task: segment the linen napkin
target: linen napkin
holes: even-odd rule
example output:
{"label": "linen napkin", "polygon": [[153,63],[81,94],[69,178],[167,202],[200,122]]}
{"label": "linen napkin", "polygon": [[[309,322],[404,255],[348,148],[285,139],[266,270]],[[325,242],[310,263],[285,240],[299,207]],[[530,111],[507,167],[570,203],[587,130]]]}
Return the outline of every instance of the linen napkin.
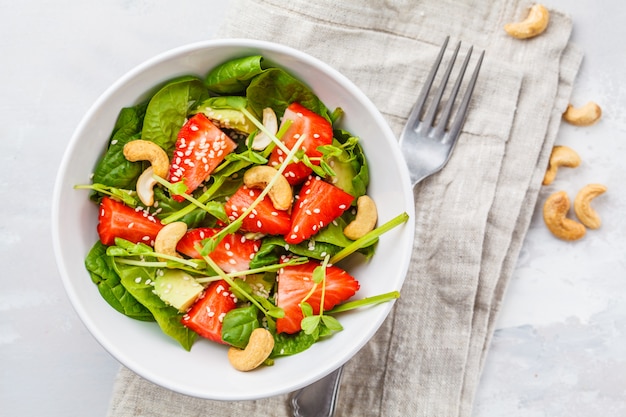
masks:
{"label": "linen napkin", "polygon": [[[282,42],[324,60],[347,76],[368,95],[386,118],[395,133],[399,134],[444,38],[450,34],[451,42],[462,41],[461,56],[469,45],[487,52],[465,126],[451,160],[441,172],[425,180],[415,188],[416,224],[413,255],[400,300],[373,339],[345,367],[335,416],[471,416],[474,395],[493,331],[494,322],[534,210],[545,167],[583,55],[569,41],[573,24],[567,16],[552,9],[549,27],[541,36],[527,40],[512,39],[503,30],[504,24],[525,18],[531,3],[520,0],[468,1],[442,0],[317,0],[238,0],[218,33],[223,37],[252,38]],[[192,398],[155,386],[122,366],[115,384],[108,417],[153,416],[291,416],[287,395],[245,402],[219,402]]]}

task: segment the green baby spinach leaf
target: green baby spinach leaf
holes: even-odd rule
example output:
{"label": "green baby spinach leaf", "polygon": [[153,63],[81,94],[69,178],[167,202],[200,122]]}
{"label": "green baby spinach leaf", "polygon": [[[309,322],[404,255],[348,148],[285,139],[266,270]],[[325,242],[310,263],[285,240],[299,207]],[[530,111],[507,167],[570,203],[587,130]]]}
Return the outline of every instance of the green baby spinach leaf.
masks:
{"label": "green baby spinach leaf", "polygon": [[93,182],[113,187],[125,189],[134,190],[137,179],[143,170],[143,164],[128,161],[123,154],[123,148],[125,144],[140,137],[143,117],[145,113],[146,105],[141,105],[134,107],[130,107],[122,109],[119,114],[113,131],[110,139],[108,149],[95,167],[93,178]]}
{"label": "green baby spinach leaf", "polygon": [[308,109],[328,119],[328,110],[321,100],[315,95],[309,87],[280,68],[270,68],[252,79],[252,80],[246,91],[249,105],[256,114],[262,114],[263,108],[270,107],[276,112],[277,116],[281,116],[289,105],[294,102],[297,102]]}
{"label": "green baby spinach leaf", "polygon": [[260,327],[258,316],[259,311],[253,304],[251,306],[236,308],[227,312],[223,319],[222,330],[221,332],[223,340],[231,345],[241,349],[245,348],[248,343],[250,335],[254,329]]}
{"label": "green baby spinach leaf", "polygon": [[122,284],[119,276],[115,270],[112,258],[106,255],[107,247],[98,240],[88,254],[85,260],[85,266],[98,290],[105,301],[112,307],[119,312],[131,318],[143,321],[155,321],[152,313],[134,298],[126,289]]}
{"label": "green baby spinach leaf", "polygon": [[203,83],[199,78],[191,76],[185,76],[169,81],[150,99],[146,111],[142,131],[142,139],[154,142],[163,148],[168,155],[172,154],[179,130],[183,125],[191,109],[195,107],[208,97],[209,93]]}
{"label": "green baby spinach leaf", "polygon": [[217,66],[207,74],[204,81],[209,90],[218,94],[239,94],[243,93],[249,84],[251,79],[265,70],[262,67],[262,56],[257,55],[255,56],[249,56],[230,60]]}
{"label": "green baby spinach leaf", "polygon": [[318,335],[312,334],[306,334],[305,332],[301,331],[292,335],[283,333],[275,334],[274,335],[275,344],[272,353],[270,354],[270,358],[277,358],[277,357],[293,355],[304,351],[311,347],[318,339]]}
{"label": "green baby spinach leaf", "polygon": [[162,331],[169,336],[179,342],[184,349],[190,350],[197,337],[196,333],[187,328],[181,323],[182,315],[178,310],[173,307],[167,305],[153,292],[154,288],[151,284],[155,279],[157,269],[148,267],[123,264],[113,261],[115,269],[121,279],[122,284],[130,294],[151,312]]}

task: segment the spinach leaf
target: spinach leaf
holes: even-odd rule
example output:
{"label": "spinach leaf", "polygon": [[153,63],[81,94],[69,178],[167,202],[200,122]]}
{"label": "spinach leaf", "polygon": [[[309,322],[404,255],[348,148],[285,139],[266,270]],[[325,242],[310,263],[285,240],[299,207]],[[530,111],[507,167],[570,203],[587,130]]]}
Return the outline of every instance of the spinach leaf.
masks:
{"label": "spinach leaf", "polygon": [[307,334],[302,331],[298,332],[298,333],[291,335],[283,333],[278,334],[274,334],[275,345],[271,354],[270,353],[270,358],[274,358],[282,356],[286,356],[296,354],[306,350],[314,344],[318,340],[318,336],[314,334]]}
{"label": "spinach leaf", "polygon": [[[336,253],[342,248],[331,243],[317,240],[317,235],[315,241],[306,241],[300,244],[291,244],[287,245],[283,237],[277,236],[265,236],[259,249],[250,263],[250,268],[257,268],[278,263],[281,255],[291,252],[293,254],[321,260],[328,254],[332,257]],[[346,245],[352,242],[343,237],[347,240],[342,242]],[[342,234],[341,229],[339,232]]]}
{"label": "spinach leaf", "polygon": [[142,121],[145,113],[146,105],[139,105],[139,106],[124,108],[119,113],[114,129],[112,133],[107,151],[98,163],[94,171],[93,182],[119,188],[134,190],[137,179],[143,170],[142,163],[138,162],[136,163],[128,161],[123,154],[123,148],[125,144],[132,140],[139,138],[142,127]]}
{"label": "spinach leaf", "polygon": [[191,109],[207,98],[209,94],[205,86],[199,78],[191,76],[184,76],[166,83],[150,100],[147,107],[143,124],[142,139],[153,141],[164,149],[168,155],[172,154],[179,130],[183,125]]}
{"label": "spinach leaf", "polygon": [[130,294],[145,306],[152,314],[163,332],[178,341],[184,349],[190,350],[197,337],[196,333],[187,328],[181,323],[182,313],[178,312],[174,307],[168,306],[153,292],[154,287],[150,283],[154,281],[157,269],[155,268],[123,264],[113,261],[114,267],[121,279],[122,284]]}
{"label": "spinach leaf", "polygon": [[243,93],[253,77],[263,72],[261,64],[262,56],[256,56],[251,56],[234,59],[217,66],[208,73],[204,81],[209,90],[218,94],[241,94]]}
{"label": "spinach leaf", "polygon": [[223,340],[231,345],[241,349],[245,348],[248,343],[250,335],[254,329],[260,327],[258,316],[259,310],[253,305],[237,308],[231,310],[224,316],[221,334]]}
{"label": "spinach leaf", "polygon": [[338,129],[334,129],[334,140],[341,144],[343,151],[342,155],[334,156],[336,169],[342,165],[346,165],[352,173],[350,180],[351,184],[344,187],[349,189],[348,192],[356,198],[362,195],[366,194],[367,187],[369,183],[369,168],[365,154],[357,138],[353,136],[348,132]]}
{"label": "spinach leaf", "polygon": [[145,321],[155,321],[152,313],[134,298],[121,283],[120,278],[114,268],[112,257],[106,256],[107,246],[97,241],[88,254],[85,260],[85,265],[90,275],[92,280],[97,287],[101,295],[114,309],[123,314],[134,319]]}
{"label": "spinach leaf", "polygon": [[271,68],[256,76],[251,82],[246,91],[249,105],[256,114],[262,114],[263,108],[270,107],[276,112],[277,116],[281,116],[289,104],[297,102],[312,111],[328,119],[328,110],[322,102],[312,91],[309,87],[280,68]]}

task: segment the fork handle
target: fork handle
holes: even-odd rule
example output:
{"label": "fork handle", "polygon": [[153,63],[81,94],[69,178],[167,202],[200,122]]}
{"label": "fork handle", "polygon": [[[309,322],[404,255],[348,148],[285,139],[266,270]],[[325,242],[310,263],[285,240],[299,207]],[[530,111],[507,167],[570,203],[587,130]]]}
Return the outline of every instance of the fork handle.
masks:
{"label": "fork handle", "polygon": [[318,381],[295,392],[291,398],[291,402],[293,413],[293,417],[332,417],[335,411],[336,403],[340,385],[340,381],[343,368],[341,367]]}

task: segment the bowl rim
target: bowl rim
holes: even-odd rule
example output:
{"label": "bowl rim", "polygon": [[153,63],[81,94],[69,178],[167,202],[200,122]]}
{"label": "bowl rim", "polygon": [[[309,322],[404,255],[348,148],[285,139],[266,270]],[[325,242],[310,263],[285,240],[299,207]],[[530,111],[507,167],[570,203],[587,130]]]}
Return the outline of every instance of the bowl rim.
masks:
{"label": "bowl rim", "polygon": [[[370,112],[376,119],[376,124],[386,132],[385,138],[397,138],[380,112],[366,95],[351,80],[327,63],[305,52],[283,44],[269,41],[241,38],[204,40],[187,44],[167,50],[145,60],[128,71],[106,88],[82,116],[65,149],[54,183],[51,208],[52,222],[51,227],[53,248],[57,267],[70,302],[82,322],[96,341],[120,363],[150,381],[176,392],[205,399],[238,400],[259,399],[301,388],[305,385],[293,386],[288,390],[275,391],[261,395],[251,396],[237,394],[227,398],[217,398],[205,395],[201,392],[194,392],[176,387],[149,370],[135,366],[127,360],[126,356],[101,330],[84,307],[70,277],[70,273],[61,250],[61,234],[60,223],[61,189],[67,185],[62,181],[67,172],[81,133],[98,111],[119,88],[148,69],[164,61],[208,48],[229,47],[264,50],[291,55],[300,61],[311,64],[342,84],[353,96],[371,110]],[[372,329],[371,334],[358,346],[354,350],[354,355],[367,343],[389,315],[394,302],[389,302]],[[404,208],[410,218],[405,226],[411,242],[414,238],[414,204],[409,204]],[[399,165],[401,187],[406,190],[411,190],[408,168]],[[399,267],[403,276],[401,283],[406,279],[411,258],[410,253],[404,259],[404,264]],[[318,380],[341,366],[353,356],[333,364],[325,373],[318,375]],[[396,139],[396,144],[391,146],[393,152],[403,161]]]}

